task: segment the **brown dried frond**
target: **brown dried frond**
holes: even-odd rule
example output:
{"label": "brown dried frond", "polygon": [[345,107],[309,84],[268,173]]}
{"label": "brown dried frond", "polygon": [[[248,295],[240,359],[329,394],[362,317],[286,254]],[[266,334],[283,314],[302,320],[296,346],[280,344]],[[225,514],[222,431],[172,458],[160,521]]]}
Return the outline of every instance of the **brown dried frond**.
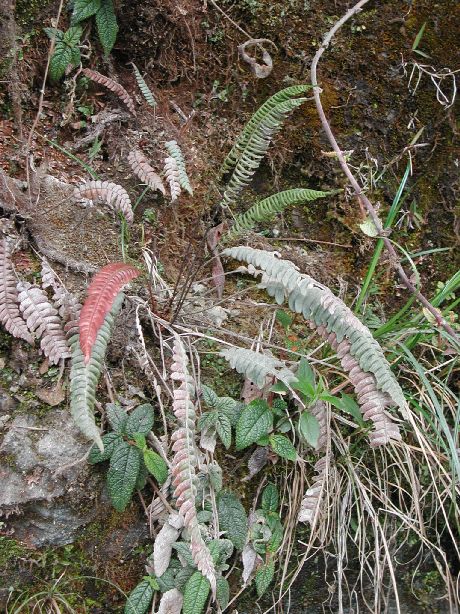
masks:
{"label": "brown dried frond", "polygon": [[34,333],[37,337],[41,339],[40,344],[42,351],[49,359],[50,363],[58,364],[61,359],[70,357],[70,351],[65,338],[62,324],[57,311],[49,302],[47,297],[42,289],[27,282],[18,282],[17,287],[19,293],[18,297],[20,305],[20,309],[30,331]]}
{"label": "brown dried frond", "polygon": [[75,296],[65,288],[45,258],[43,258],[41,271],[42,285],[44,289],[51,287],[53,290],[52,302],[57,309],[64,325],[64,330],[67,341],[75,334],[79,334],[78,325],[82,305]]}
{"label": "brown dried frond", "polygon": [[164,171],[166,178],[167,182],[169,183],[171,195],[171,201],[173,202],[177,199],[181,192],[179,171],[177,163],[175,159],[171,157],[167,157],[164,161]]}
{"label": "brown dried frond", "polygon": [[11,259],[13,248],[13,241],[7,236],[0,237],[0,321],[9,333],[15,337],[23,339],[32,344],[33,338],[28,329],[21,315],[19,308],[19,302],[16,284],[17,280],[14,274]]}
{"label": "brown dried frond", "polygon": [[124,87],[112,79],[96,71],[91,70],[86,68],[82,70],[83,74],[93,81],[102,85],[114,93],[124,102],[131,113],[135,116],[137,115],[135,109],[133,100]]}
{"label": "brown dried frond", "polygon": [[87,199],[93,202],[102,202],[109,205],[115,212],[121,212],[129,223],[133,223],[133,212],[129,196],[125,189],[120,185],[111,182],[98,180],[92,180],[75,188],[74,197],[77,200]]}
{"label": "brown dried frond", "polygon": [[318,460],[315,465],[315,470],[316,474],[310,487],[306,492],[302,500],[298,520],[300,522],[307,522],[313,525],[322,496],[325,480],[327,479],[328,455],[325,455]]}
{"label": "brown dried frond", "polygon": [[129,153],[128,157],[128,161],[134,173],[139,177],[142,182],[147,184],[154,191],[158,190],[164,195],[167,193],[160,177],[154,170],[142,152],[138,150],[134,150]]}

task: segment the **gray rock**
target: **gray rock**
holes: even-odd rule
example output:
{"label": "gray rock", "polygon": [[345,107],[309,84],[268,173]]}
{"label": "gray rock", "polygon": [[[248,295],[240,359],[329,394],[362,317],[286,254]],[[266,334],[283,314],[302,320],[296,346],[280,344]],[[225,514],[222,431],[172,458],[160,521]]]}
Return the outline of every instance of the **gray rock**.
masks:
{"label": "gray rock", "polygon": [[19,415],[12,420],[0,446],[0,476],[2,487],[0,494],[0,515],[5,516],[8,530],[14,531],[13,536],[32,546],[61,545],[72,542],[79,529],[95,519],[98,513],[95,500],[102,487],[101,478],[85,461],[77,463],[86,453],[90,444],[82,439],[68,412],[61,410],[50,410],[43,420],[31,415]]}

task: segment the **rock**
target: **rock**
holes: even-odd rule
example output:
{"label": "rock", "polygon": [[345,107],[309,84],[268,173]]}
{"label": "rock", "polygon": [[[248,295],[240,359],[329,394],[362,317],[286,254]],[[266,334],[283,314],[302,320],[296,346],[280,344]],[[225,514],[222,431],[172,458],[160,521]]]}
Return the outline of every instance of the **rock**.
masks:
{"label": "rock", "polygon": [[84,461],[65,467],[83,458],[90,445],[82,439],[67,411],[51,409],[44,419],[29,415],[19,415],[12,420],[0,446],[0,476],[2,487],[0,494],[0,514],[7,518],[7,530],[12,532],[13,537],[31,546],[62,545],[72,542],[79,529],[95,519],[98,512],[95,499],[101,490],[101,477]]}

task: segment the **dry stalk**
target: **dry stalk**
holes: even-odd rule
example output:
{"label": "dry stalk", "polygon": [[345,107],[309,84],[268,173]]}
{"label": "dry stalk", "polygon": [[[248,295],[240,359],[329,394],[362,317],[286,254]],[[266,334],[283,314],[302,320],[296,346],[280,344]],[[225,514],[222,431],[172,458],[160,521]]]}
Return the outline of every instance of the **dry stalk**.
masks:
{"label": "dry stalk", "polygon": [[322,105],[320,95],[322,91],[318,85],[317,74],[317,66],[323,54],[340,28],[352,17],[358,13],[369,0],[360,0],[340,19],[333,26],[326,34],[312,61],[311,70],[311,79],[315,103],[323,128],[345,174],[354,190],[360,205],[365,207],[377,230],[379,236],[383,241],[392,263],[404,285],[434,317],[438,325],[442,327],[460,347],[460,340],[457,334],[442,315],[414,285],[410,280],[402,265],[395,249],[389,239],[385,236],[381,222],[374,207],[364,192],[352,172],[341,149],[338,144],[327,119]]}

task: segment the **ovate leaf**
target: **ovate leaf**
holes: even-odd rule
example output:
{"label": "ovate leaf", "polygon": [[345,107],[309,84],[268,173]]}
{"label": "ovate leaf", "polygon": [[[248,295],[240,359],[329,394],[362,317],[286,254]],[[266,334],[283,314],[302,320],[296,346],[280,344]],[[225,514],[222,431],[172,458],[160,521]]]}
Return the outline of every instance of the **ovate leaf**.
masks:
{"label": "ovate leaf", "polygon": [[72,18],[72,24],[76,24],[85,19],[95,14],[99,9],[101,5],[101,0],[74,0]]}
{"label": "ovate leaf", "polygon": [[309,444],[313,447],[316,448],[316,447],[320,433],[320,426],[317,418],[307,411],[306,411],[301,414],[299,419],[298,426],[298,430],[301,437]]}
{"label": "ovate leaf", "polygon": [[96,14],[96,21],[99,39],[103,48],[105,55],[109,55],[115,43],[118,31],[118,26],[112,0],[102,0],[101,5]]}
{"label": "ovate leaf", "polygon": [[70,47],[75,47],[79,45],[81,36],[82,34],[82,30],[81,26],[73,26],[68,29],[64,34],[63,38],[63,42]]}
{"label": "ovate leaf", "polygon": [[112,455],[115,449],[119,444],[123,443],[123,439],[119,434],[114,432],[110,432],[102,436],[102,440],[104,447],[104,452],[101,452],[96,444],[91,448],[88,460],[89,464],[94,464],[108,460]]}
{"label": "ovate leaf", "polygon": [[168,468],[165,462],[161,456],[152,450],[146,448],[143,452],[143,458],[146,466],[148,470],[156,479],[160,485],[164,483],[168,476]]}
{"label": "ovate leaf", "polygon": [[230,595],[230,589],[228,581],[225,578],[221,577],[217,579],[216,588],[216,595],[217,601],[221,609],[224,610],[227,606],[229,601]]}
{"label": "ovate leaf", "polygon": [[216,408],[219,398],[215,392],[208,386],[204,385],[201,385],[201,391],[205,405],[211,409]]}
{"label": "ovate leaf", "polygon": [[225,537],[231,541],[237,549],[242,550],[245,544],[248,530],[248,521],[246,513],[243,506],[237,497],[232,492],[224,491],[218,494],[217,505],[219,524],[221,530],[225,531]]}
{"label": "ovate leaf", "polygon": [[49,75],[52,82],[56,81],[63,77],[68,65],[72,63],[72,48],[68,46],[62,41],[57,41],[55,47],[54,52],[51,58],[49,68]]}
{"label": "ovate leaf", "polygon": [[278,508],[279,502],[279,496],[277,488],[273,483],[269,483],[265,488],[262,494],[262,509],[267,512],[276,512]]}
{"label": "ovate leaf", "polygon": [[320,397],[325,400],[335,407],[345,412],[350,414],[360,426],[364,426],[365,422],[364,421],[359,407],[355,400],[350,396],[344,393],[342,393],[340,398],[324,394]]}
{"label": "ovate leaf", "polygon": [[147,403],[136,407],[129,416],[125,428],[127,434],[132,436],[135,434],[141,434],[146,436],[151,431],[154,421],[154,414],[152,405]]}
{"label": "ovate leaf", "polygon": [[140,466],[140,453],[138,449],[123,441],[115,449],[111,457],[109,470],[107,476],[107,487],[110,498],[113,505],[116,510],[121,512],[125,509],[129,502],[137,480]]}
{"label": "ovate leaf", "polygon": [[117,403],[108,403],[106,406],[106,415],[112,430],[118,433],[123,433],[124,431],[128,416],[125,410]]}
{"label": "ovate leaf", "polygon": [[256,585],[257,593],[259,597],[263,595],[272,581],[274,576],[275,566],[274,561],[271,561],[260,567],[255,576],[255,581]]}
{"label": "ovate leaf", "polygon": [[227,450],[230,446],[232,437],[231,432],[231,423],[229,418],[223,413],[219,413],[218,418],[215,425],[217,433],[219,436],[223,444]]}
{"label": "ovate leaf", "polygon": [[[269,441],[272,448],[279,456],[287,460],[295,461],[297,457],[297,453],[295,448],[289,439],[283,435],[279,434],[275,434],[270,436]],[[319,437],[319,431],[318,434]]]}
{"label": "ovate leaf", "polygon": [[128,598],[125,607],[124,614],[145,614],[149,608],[154,594],[154,589],[148,579],[144,579],[133,589]]}
{"label": "ovate leaf", "polygon": [[205,607],[210,590],[210,582],[197,570],[189,579],[185,585],[184,589],[183,614],[201,614]]}
{"label": "ovate leaf", "polygon": [[269,432],[272,427],[273,419],[272,413],[266,401],[260,399],[256,399],[243,408],[236,427],[236,446],[237,450],[241,450],[247,447]]}

